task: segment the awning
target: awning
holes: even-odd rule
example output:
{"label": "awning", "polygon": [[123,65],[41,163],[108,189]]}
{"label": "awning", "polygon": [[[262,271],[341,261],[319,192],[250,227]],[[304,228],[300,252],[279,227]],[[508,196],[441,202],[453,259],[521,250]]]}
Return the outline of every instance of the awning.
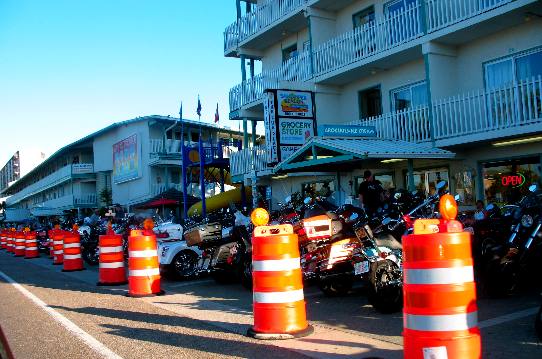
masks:
{"label": "awning", "polygon": [[341,166],[348,168],[349,162],[358,162],[363,160],[408,159],[447,159],[455,157],[455,153],[434,147],[429,143],[416,143],[404,141],[369,138],[326,138],[314,137],[274,168],[274,173],[281,172],[301,170],[306,170],[311,167],[334,166],[332,167]]}
{"label": "awning", "polygon": [[35,207],[30,210],[30,212],[33,216],[38,217],[61,216],[64,213],[60,210],[55,208],[43,207]]}

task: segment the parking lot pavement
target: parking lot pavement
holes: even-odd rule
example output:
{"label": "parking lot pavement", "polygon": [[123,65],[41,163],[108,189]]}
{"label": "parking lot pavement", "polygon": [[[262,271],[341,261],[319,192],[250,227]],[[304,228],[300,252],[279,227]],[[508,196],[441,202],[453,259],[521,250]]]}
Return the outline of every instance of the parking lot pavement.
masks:
{"label": "parking lot pavement", "polygon": [[[383,315],[374,311],[367,301],[363,287],[357,287],[346,297],[328,298],[313,286],[305,288],[308,317],[316,332],[309,337],[286,341],[260,342],[246,337],[245,333],[252,323],[252,294],[238,284],[218,285],[208,277],[180,283],[163,278],[162,287],[167,292],[164,296],[141,299],[126,298],[127,286],[109,287],[96,287],[98,273],[96,267],[81,272],[63,273],[46,258],[24,261],[0,251],[0,270],[12,277],[27,289],[122,357],[263,357],[302,357],[325,358],[345,357],[366,358],[402,358],[402,314]],[[539,294],[533,293],[521,296],[497,300],[483,298],[479,300],[479,316],[485,358],[542,358],[542,347],[537,341],[533,330],[534,311],[540,303]],[[0,299],[0,325],[6,322],[9,327],[8,338],[19,348],[25,348],[19,334],[35,330],[63,334],[62,330],[50,330],[53,324],[45,322],[50,327],[42,328],[33,324],[33,317],[37,317],[36,309],[10,289],[8,294],[3,290],[7,285],[0,280],[2,295]],[[12,316],[14,303],[21,307],[21,316]],[[43,350],[49,350],[50,343],[44,341]],[[78,353],[89,349],[75,346]]]}

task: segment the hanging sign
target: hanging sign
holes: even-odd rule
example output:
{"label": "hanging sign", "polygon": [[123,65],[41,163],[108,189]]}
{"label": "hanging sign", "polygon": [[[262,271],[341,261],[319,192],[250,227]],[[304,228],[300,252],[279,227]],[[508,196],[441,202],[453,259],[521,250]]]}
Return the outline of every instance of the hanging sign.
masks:
{"label": "hanging sign", "polygon": [[323,125],[318,127],[319,134],[323,137],[376,137],[376,126],[367,126],[345,125]]}
{"label": "hanging sign", "polygon": [[265,136],[267,156],[267,163],[276,163],[280,160],[278,158],[277,139],[276,118],[275,95],[273,92],[265,92],[264,95],[263,105],[264,107],[264,118]]}
{"label": "hanging sign", "polygon": [[313,99],[312,92],[300,91],[293,91],[277,90],[278,110],[278,117],[297,117],[312,118],[314,117],[313,108]]}
{"label": "hanging sign", "polygon": [[279,118],[279,140],[281,144],[302,145],[307,142],[307,140],[314,136],[314,119],[297,119]]}

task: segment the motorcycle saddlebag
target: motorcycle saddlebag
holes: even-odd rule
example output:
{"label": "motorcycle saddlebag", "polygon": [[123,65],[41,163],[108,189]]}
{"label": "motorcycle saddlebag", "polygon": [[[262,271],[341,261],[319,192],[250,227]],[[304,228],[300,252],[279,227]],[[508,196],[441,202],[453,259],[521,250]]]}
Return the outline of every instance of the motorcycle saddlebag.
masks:
{"label": "motorcycle saddlebag", "polygon": [[214,223],[201,224],[194,227],[186,231],[184,235],[186,242],[188,246],[193,246],[206,247],[215,245],[221,242],[222,236],[222,224],[219,222],[212,222]]}

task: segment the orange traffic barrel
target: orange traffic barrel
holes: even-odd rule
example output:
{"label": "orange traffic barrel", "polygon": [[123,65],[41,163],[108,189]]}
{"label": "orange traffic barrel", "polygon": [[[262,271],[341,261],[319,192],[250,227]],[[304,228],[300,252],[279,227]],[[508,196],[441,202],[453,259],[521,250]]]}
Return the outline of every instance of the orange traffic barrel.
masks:
{"label": "orange traffic barrel", "polygon": [[39,257],[36,232],[26,232],[25,237],[25,259],[30,259]]}
{"label": "orange traffic barrel", "polygon": [[53,259],[54,257],[54,249],[52,236],[54,232],[57,229],[52,229],[47,232],[48,234],[47,242],[49,246],[49,258]]}
{"label": "orange traffic barrel", "polygon": [[14,253],[15,257],[24,257],[25,253],[26,246],[25,243],[25,235],[23,231],[17,231],[15,234]]}
{"label": "orange traffic barrel", "polygon": [[124,259],[123,242],[122,236],[115,234],[111,230],[105,235],[99,235],[99,281],[96,285],[120,285],[128,283],[126,275]]}
{"label": "orange traffic barrel", "polygon": [[6,246],[7,252],[12,253],[13,253],[14,249],[13,246],[14,242],[15,230],[13,227],[11,230],[9,230],[6,242]]}
{"label": "orange traffic barrel", "polygon": [[66,231],[64,236],[63,243],[63,272],[80,271],[85,269],[83,263],[81,252],[81,248],[80,237],[77,226],[74,226],[73,231]]}
{"label": "orange traffic barrel", "polygon": [[0,250],[7,249],[7,234],[8,234],[7,230],[2,230],[0,234]]}
{"label": "orange traffic barrel", "polygon": [[471,233],[463,231],[461,223],[455,220],[455,215],[450,218],[442,210],[443,201],[453,201],[453,197],[441,198],[441,213],[445,219],[417,220],[414,225],[414,234],[405,236],[403,240],[404,261],[403,265],[404,273],[404,329],[403,334],[405,358],[456,358],[467,359],[481,358],[481,337],[477,321],[476,286],[473,273],[473,262],[471,248]]}
{"label": "orange traffic barrel", "polygon": [[53,265],[62,265],[63,263],[63,243],[65,231],[61,230],[55,230],[52,235],[53,245]]}
{"label": "orange traffic barrel", "polygon": [[161,288],[161,281],[158,258],[156,237],[150,228],[143,230],[132,230],[129,237],[128,247],[129,251],[129,268],[128,277],[129,291],[128,296],[133,297],[144,297],[148,296],[161,295],[165,293]]}
{"label": "orange traffic barrel", "polygon": [[306,305],[304,298],[298,239],[290,224],[275,226],[260,226],[255,228],[252,241],[253,293],[254,326],[248,330],[247,335],[259,339],[287,339],[309,335],[313,332],[313,327],[308,324],[306,317]]}

